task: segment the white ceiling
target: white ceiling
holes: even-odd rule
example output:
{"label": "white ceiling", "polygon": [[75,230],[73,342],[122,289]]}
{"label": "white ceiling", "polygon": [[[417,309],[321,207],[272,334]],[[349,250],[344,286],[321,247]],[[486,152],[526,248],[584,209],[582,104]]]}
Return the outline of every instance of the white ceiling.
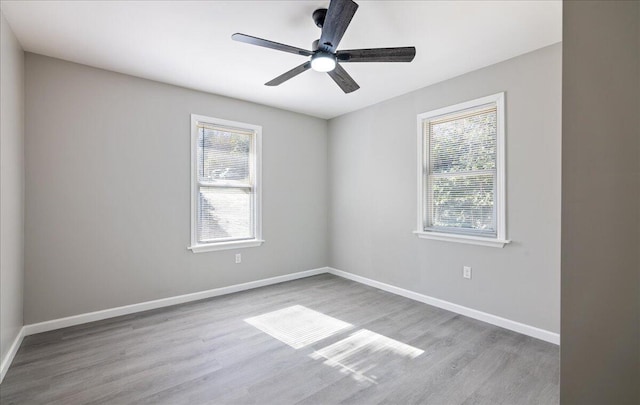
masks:
{"label": "white ceiling", "polygon": [[418,48],[413,63],[353,63],[342,65],[362,87],[354,93],[346,94],[324,73],[308,71],[277,87],[263,86],[265,82],[304,62],[305,57],[232,41],[231,34],[238,32],[308,49],[321,33],[310,17],[315,8],[328,7],[328,0],[289,1],[2,1],[1,9],[24,49],[28,51],[109,70],[286,109],[323,118],[331,118],[527,52],[561,41],[561,1],[358,1],[359,7],[338,49],[410,46]]}

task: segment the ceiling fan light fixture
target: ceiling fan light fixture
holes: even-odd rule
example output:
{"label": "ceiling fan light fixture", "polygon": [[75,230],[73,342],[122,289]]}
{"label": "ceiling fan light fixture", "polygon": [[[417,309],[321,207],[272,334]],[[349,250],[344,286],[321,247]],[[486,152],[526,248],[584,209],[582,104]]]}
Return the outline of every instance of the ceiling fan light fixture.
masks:
{"label": "ceiling fan light fixture", "polygon": [[328,72],[334,70],[336,66],[336,56],[328,52],[316,52],[311,58],[311,68],[316,71],[321,72]]}

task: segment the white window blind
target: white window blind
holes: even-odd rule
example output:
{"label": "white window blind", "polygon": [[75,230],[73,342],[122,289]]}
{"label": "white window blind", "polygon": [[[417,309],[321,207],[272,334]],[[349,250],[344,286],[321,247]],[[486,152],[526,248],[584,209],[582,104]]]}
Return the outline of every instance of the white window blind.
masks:
{"label": "white window blind", "polygon": [[258,133],[254,128],[244,128],[240,122],[229,126],[229,122],[212,118],[201,117],[192,121],[193,140],[195,152],[192,156],[194,166],[194,208],[192,230],[192,245],[198,246],[259,239],[259,220],[257,179]]}
{"label": "white window blind", "polygon": [[417,233],[419,237],[502,247],[506,242],[505,210],[504,119],[504,92],[447,107],[418,115],[419,135],[419,205]]}
{"label": "white window blind", "polygon": [[426,199],[427,219],[426,228],[443,229],[450,231],[464,231],[496,236],[496,224],[495,205],[497,124],[496,107],[492,105],[425,122],[425,136],[429,138],[425,144],[429,150],[424,153],[428,157],[427,194]]}

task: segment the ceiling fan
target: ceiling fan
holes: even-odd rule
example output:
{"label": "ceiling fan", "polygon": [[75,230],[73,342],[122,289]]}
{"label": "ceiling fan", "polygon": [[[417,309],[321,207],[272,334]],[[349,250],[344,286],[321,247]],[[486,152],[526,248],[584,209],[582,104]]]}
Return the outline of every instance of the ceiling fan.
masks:
{"label": "ceiling fan", "polygon": [[339,63],[364,62],[411,62],[415,56],[415,47],[379,48],[370,49],[336,50],[358,7],[353,0],[331,0],[328,9],[318,9],[313,12],[312,17],[316,25],[322,30],[320,39],[313,42],[311,51],[304,49],[259,38],[239,33],[232,34],[233,40],[308,57],[309,60],[268,82],[264,85],[271,86],[276,86],[310,69],[321,72],[326,72],[345,93],[351,93],[360,87],[349,74],[341,67]]}

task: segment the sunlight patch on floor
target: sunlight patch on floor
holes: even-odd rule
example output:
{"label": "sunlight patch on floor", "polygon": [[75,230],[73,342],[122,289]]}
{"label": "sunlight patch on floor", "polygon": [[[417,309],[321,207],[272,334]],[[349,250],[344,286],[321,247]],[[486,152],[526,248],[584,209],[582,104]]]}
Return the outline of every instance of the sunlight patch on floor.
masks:
{"label": "sunlight patch on floor", "polygon": [[315,359],[325,359],[324,364],[338,369],[345,373],[351,374],[357,381],[366,381],[377,384],[378,372],[390,361],[397,360],[397,355],[412,360],[425,352],[422,350],[368,330],[362,329],[352,334],[348,337],[315,352],[310,356]]}
{"label": "sunlight patch on floor", "polygon": [[246,322],[271,336],[296,349],[298,349],[321,340],[352,327],[352,325],[348,323],[312,310],[300,305],[296,305],[282,309],[254,317],[245,319]]}

